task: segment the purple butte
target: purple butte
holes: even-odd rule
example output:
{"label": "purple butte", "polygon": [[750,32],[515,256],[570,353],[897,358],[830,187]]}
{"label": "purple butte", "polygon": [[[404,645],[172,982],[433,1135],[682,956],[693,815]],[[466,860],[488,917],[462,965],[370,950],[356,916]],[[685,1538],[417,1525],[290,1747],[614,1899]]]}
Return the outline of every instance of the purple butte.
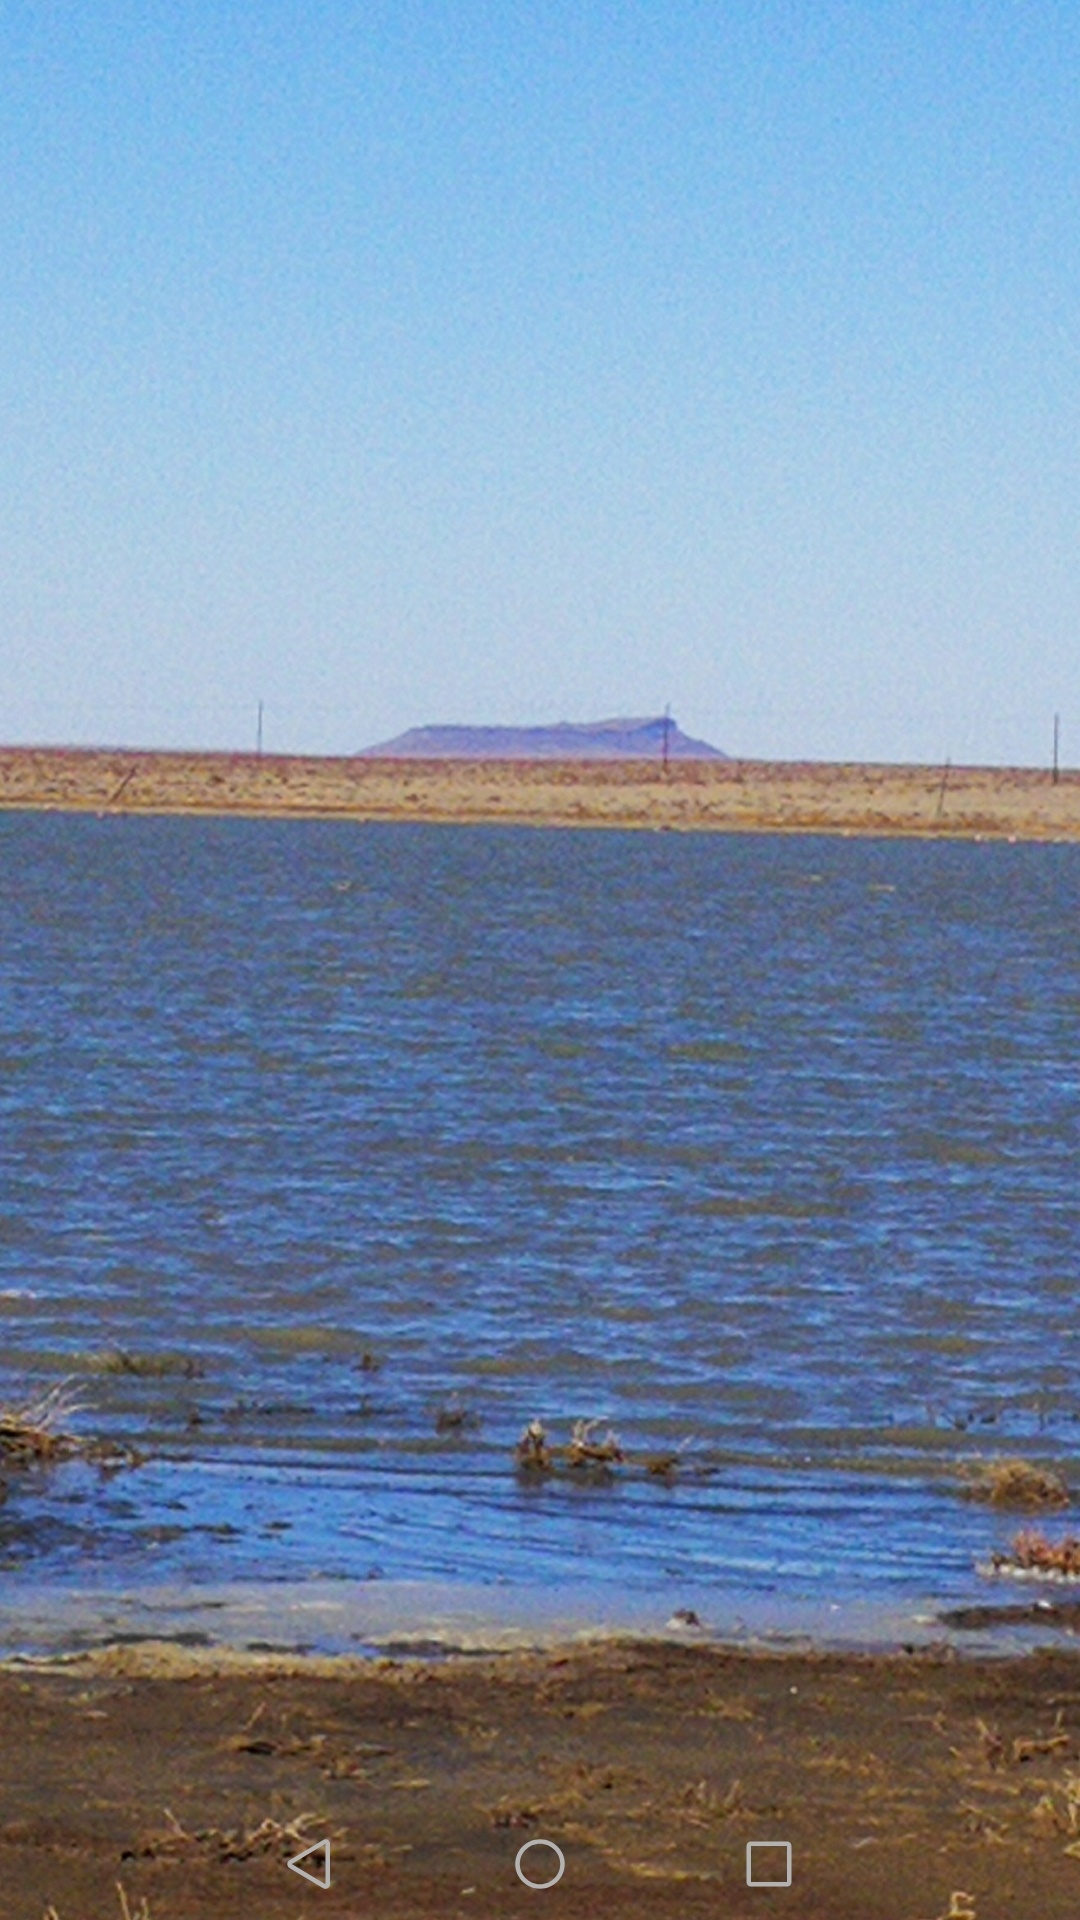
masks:
{"label": "purple butte", "polygon": [[682,734],[674,719],[656,718],[617,718],[582,724],[563,722],[548,726],[428,726],[409,729],[392,740],[364,749],[362,757],[479,760],[663,759],[665,728],[669,759],[725,759],[729,757],[713,746]]}

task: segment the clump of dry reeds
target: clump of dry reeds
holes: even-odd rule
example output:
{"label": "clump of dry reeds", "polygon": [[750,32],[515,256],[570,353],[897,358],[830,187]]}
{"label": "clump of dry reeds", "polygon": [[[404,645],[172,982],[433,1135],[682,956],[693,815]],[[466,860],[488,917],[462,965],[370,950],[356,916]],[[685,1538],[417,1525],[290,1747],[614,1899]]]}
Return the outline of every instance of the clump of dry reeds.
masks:
{"label": "clump of dry reeds", "polygon": [[[224,1830],[214,1827],[188,1831],[167,1807],[165,1829],[141,1836],[138,1849],[145,1858],[169,1857],[196,1850],[209,1854],[219,1862],[237,1862],[263,1855],[285,1855],[308,1842],[312,1826],[322,1824],[314,1813],[301,1813],[285,1823],[268,1816],[255,1826]],[[328,1835],[332,1842],[340,1843],[345,1834],[339,1830]]]}
{"label": "clump of dry reeds", "polygon": [[1001,1508],[1025,1511],[1040,1511],[1063,1508],[1070,1504],[1069,1489],[1059,1473],[1020,1458],[1004,1457],[970,1464],[964,1471],[963,1487],[966,1497]]}
{"label": "clump of dry reeds", "polygon": [[1073,1771],[1067,1771],[1060,1782],[1043,1794],[1032,1810],[1032,1818],[1039,1830],[1049,1837],[1066,1836],[1070,1843],[1063,1848],[1064,1853],[1073,1858],[1080,1858],[1080,1775]]}
{"label": "clump of dry reeds", "polygon": [[145,1896],[140,1900],[137,1908],[132,1908],[129,1904],[126,1892],[122,1884],[118,1882],[117,1887],[121,1910],[121,1920],[151,1920],[151,1913],[149,1903]]}
{"label": "clump of dry reeds", "polygon": [[1009,1551],[993,1553],[990,1563],[991,1569],[996,1572],[1052,1579],[1080,1579],[1080,1537],[1070,1535],[1054,1541],[1037,1529],[1028,1527],[1017,1534]]}
{"label": "clump of dry reeds", "polygon": [[955,1890],[951,1893],[949,1907],[945,1913],[940,1916],[940,1920],[977,1920],[977,1916],[974,1896],[962,1890]]}
{"label": "clump of dry reeds", "polygon": [[[119,1881],[116,1885],[120,1904],[120,1920],[152,1920],[151,1911],[148,1900],[144,1896],[134,1908],[130,1903],[125,1889]],[[44,1911],[43,1920],[61,1920],[56,1907],[50,1904]]]}

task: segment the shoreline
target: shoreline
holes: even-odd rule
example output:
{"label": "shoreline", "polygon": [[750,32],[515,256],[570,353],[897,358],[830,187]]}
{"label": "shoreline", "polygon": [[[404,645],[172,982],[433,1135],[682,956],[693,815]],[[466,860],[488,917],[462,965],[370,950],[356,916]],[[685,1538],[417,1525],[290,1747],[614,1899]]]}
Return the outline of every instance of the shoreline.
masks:
{"label": "shoreline", "polygon": [[1000,768],[726,761],[672,761],[667,771],[649,761],[437,761],[193,752],[0,747],[0,811],[78,812],[111,817],[168,816],[350,820],[364,822],[780,833],[1066,843],[1080,842],[1080,773]]}
{"label": "shoreline", "polygon": [[[1016,1660],[957,1660],[941,1650],[856,1655],[686,1647],[626,1638],[493,1656],[299,1662],[278,1656],[224,1658],[195,1648],[113,1645],[62,1663],[0,1664],[0,1874],[29,1920],[53,1907],[60,1920],[118,1920],[118,1883],[134,1914],[144,1898],[152,1920],[234,1920],[238,1912],[291,1920],[302,1910],[341,1920],[361,1912],[401,1920],[517,1920],[536,1907],[512,1871],[517,1849],[533,1838],[554,1840],[567,1860],[557,1904],[563,1920],[590,1920],[616,1909],[628,1919],[761,1915],[779,1896],[803,1920],[1073,1919],[1079,1885],[1074,1786],[1080,1754],[1080,1667],[1073,1656],[1044,1652]],[[792,1894],[772,1896],[745,1885],[746,1844],[787,1840],[793,1852]],[[325,1838],[332,1842],[332,1886],[315,1900],[285,1865],[297,1850]]]}
{"label": "shoreline", "polygon": [[1042,1586],[1020,1592],[989,1588],[984,1599],[861,1601],[684,1589],[634,1597],[596,1583],[560,1583],[558,1587],[488,1585],[440,1579],[293,1579],[194,1584],[132,1582],[105,1586],[48,1583],[16,1575],[0,1591],[0,1664],[69,1662],[117,1645],[169,1647],[224,1662],[252,1662],[268,1655],[304,1666],[346,1659],[500,1657],[568,1646],[600,1648],[635,1638],[657,1645],[763,1656],[786,1654],[870,1658],[930,1652],[965,1661],[1006,1660],[1071,1649],[1080,1633],[1080,1595]]}

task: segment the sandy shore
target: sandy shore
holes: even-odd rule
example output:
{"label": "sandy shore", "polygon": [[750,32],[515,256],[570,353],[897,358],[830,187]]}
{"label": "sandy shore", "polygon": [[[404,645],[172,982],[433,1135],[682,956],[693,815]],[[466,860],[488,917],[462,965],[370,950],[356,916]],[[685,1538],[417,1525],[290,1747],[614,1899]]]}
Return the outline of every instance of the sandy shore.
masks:
{"label": "sandy shore", "polygon": [[652,762],[499,763],[9,748],[0,750],[0,807],[62,809],[124,814],[160,812],[333,817],[384,821],[495,822],[539,825],[964,836],[1057,840],[1080,839],[1080,773],[1065,773],[1055,785],[1046,771],[746,762],[680,762],[665,772]]}
{"label": "sandy shore", "polygon": [[[297,1661],[150,1645],[116,1648],[52,1667],[0,1669],[0,1911],[29,1920],[119,1920],[118,1881],[135,1913],[144,1897],[153,1920],[288,1920],[368,1914],[400,1920],[512,1920],[547,1912],[572,1920],[662,1915],[737,1920],[779,1911],[807,1920],[936,1920],[949,1913],[984,1920],[1073,1920],[1080,1904],[1080,1859],[1069,1853],[1080,1827],[1080,1665],[1066,1654],[984,1662],[929,1652],[885,1656],[760,1654],[626,1642],[535,1653],[430,1661]],[[563,1847],[567,1871],[557,1890],[530,1893],[514,1879],[514,1856],[525,1840],[542,1835]],[[746,1842],[757,1839],[791,1841],[794,1871],[791,1892],[746,1887]],[[283,1865],[291,1850],[326,1835],[332,1838],[332,1888],[309,1888]]]}

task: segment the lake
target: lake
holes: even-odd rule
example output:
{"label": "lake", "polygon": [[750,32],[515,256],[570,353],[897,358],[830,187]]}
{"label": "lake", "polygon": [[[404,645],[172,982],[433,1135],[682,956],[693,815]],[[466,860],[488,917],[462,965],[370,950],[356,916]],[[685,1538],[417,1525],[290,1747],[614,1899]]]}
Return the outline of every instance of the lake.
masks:
{"label": "lake", "polygon": [[[70,1380],[79,1433],[128,1440],[146,1459],[113,1475],[76,1463],[10,1478],[0,1509],[0,1572],[60,1593],[73,1583],[415,1579],[558,1590],[584,1578],[621,1593],[752,1601],[960,1599],[986,1592],[973,1567],[1018,1524],[958,1494],[965,1462],[1024,1453],[1080,1481],[1080,1049],[1080,847],[822,838],[7,814],[0,824],[0,1404]],[[519,1476],[513,1446],[534,1416],[562,1443],[577,1418],[612,1423],[628,1459],[610,1475]],[[659,1452],[678,1456],[664,1476],[646,1465]]]}

